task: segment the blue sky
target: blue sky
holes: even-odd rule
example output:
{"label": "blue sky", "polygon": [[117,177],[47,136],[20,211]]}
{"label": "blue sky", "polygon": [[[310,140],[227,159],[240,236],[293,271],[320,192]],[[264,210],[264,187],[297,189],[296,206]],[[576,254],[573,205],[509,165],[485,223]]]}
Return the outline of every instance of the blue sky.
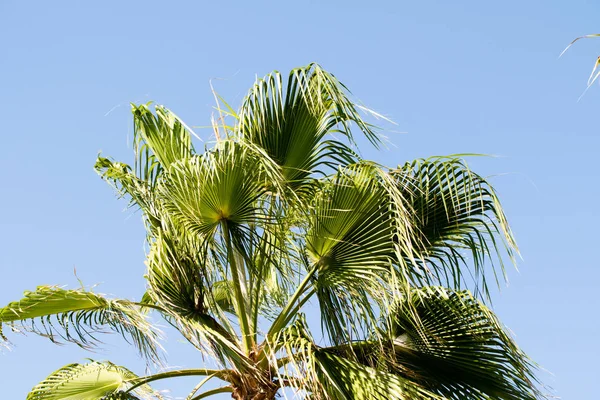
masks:
{"label": "blue sky", "polygon": [[[45,2],[0,0],[0,107],[2,111],[0,171],[0,225],[0,306],[43,284],[79,285],[72,271],[87,285],[99,284],[95,291],[138,300],[144,290],[144,234],[139,215],[130,213],[92,169],[98,151],[128,163],[132,159],[129,102],[155,101],[172,109],[190,125],[208,125],[213,104],[208,79],[232,105],[237,105],[255,78],[276,69],[283,72],[315,60],[345,83],[360,101],[397,122],[398,126],[384,125],[393,147],[380,153],[369,150],[363,154],[389,166],[419,157],[457,153],[487,153],[500,157],[469,159],[471,168],[491,178],[500,195],[523,255],[518,271],[509,271],[510,285],[495,296],[494,307],[523,349],[547,371],[539,375],[563,399],[597,399],[599,314],[596,289],[600,273],[594,254],[598,239],[600,189],[597,160],[600,141],[596,122],[600,88],[594,87],[577,103],[595,58],[600,52],[600,41],[583,41],[558,60],[557,56],[575,36],[599,31],[599,3],[588,1],[506,1],[502,2],[388,1],[222,2],[162,1]],[[144,373],[143,363],[118,337],[107,337],[104,349],[93,355],[70,345],[60,347],[33,335],[25,337],[8,332],[15,347],[0,354],[0,379],[3,399],[22,399],[32,386],[58,367],[87,358],[110,359]],[[199,367],[203,360],[171,334],[166,344],[171,365]],[[166,386],[182,396],[195,382],[183,379]],[[209,131],[198,131],[207,140]]]}

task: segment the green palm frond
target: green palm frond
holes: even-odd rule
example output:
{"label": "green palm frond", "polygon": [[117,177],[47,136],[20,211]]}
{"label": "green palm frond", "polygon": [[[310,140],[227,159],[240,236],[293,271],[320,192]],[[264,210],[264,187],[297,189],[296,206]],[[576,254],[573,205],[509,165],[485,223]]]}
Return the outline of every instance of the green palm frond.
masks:
{"label": "green palm frond", "polygon": [[[372,328],[376,320],[376,306],[385,306],[391,281],[394,277],[402,279],[415,274],[410,263],[397,256],[399,247],[410,246],[410,242],[404,238],[411,238],[408,212],[404,205],[404,201],[392,185],[385,171],[374,165],[362,163],[343,168],[330,180],[325,183],[319,193],[309,214],[309,227],[306,237],[307,250],[310,260],[316,267],[314,282],[322,313],[322,320],[334,343],[342,343],[357,337]],[[394,243],[393,237],[403,238],[399,243]]]}
{"label": "green palm frond", "polygon": [[390,368],[400,374],[406,375],[430,390],[450,399],[491,399],[500,398],[510,400],[536,399],[542,397],[534,385],[535,379],[533,373],[535,366],[518,348],[489,309],[467,291],[457,292],[439,287],[429,287],[421,289],[414,289],[410,295],[404,297],[391,312],[393,349],[388,352],[394,358]]}
{"label": "green palm frond", "polygon": [[266,193],[267,189],[279,180],[277,168],[263,159],[257,157],[250,148],[230,141],[223,141],[218,143],[215,149],[200,156],[193,157],[174,164],[171,169],[168,177],[161,186],[161,196],[167,209],[177,221],[191,231],[203,235],[213,235],[219,225],[223,222],[236,226],[249,223],[264,222],[267,217],[258,202]]}
{"label": "green palm frond", "polygon": [[222,280],[213,283],[212,288],[212,295],[214,302],[218,305],[220,309],[226,312],[233,313],[234,311],[234,301],[232,293],[233,293],[233,282],[226,280]]}
{"label": "green palm frond", "polygon": [[98,174],[109,183],[114,186],[120,196],[130,195],[131,199],[131,203],[136,205],[146,212],[148,212],[153,200],[152,192],[152,188],[149,183],[137,177],[130,166],[126,164],[112,161],[106,158],[99,156],[94,167]]}
{"label": "green palm frond", "polygon": [[[223,281],[216,281],[212,279],[219,274],[216,268],[211,266],[211,255],[191,236],[170,237],[168,232],[160,232],[153,244],[147,260],[148,269],[147,276],[149,287],[148,296],[160,309],[162,316],[180,331],[187,340],[204,353],[217,358],[224,366],[229,362],[236,364],[247,362],[241,351],[236,333],[225,312],[233,311],[229,302],[233,300],[233,293],[223,293]],[[234,285],[228,283],[228,288]]]}
{"label": "green palm frond", "polygon": [[[501,274],[505,273],[503,258],[506,254],[514,263],[514,255],[518,250],[495,191],[485,179],[469,170],[464,161],[456,157],[435,157],[424,160],[420,159],[406,164],[391,173],[414,212],[412,224],[416,235],[412,240],[416,254],[412,257],[427,272],[421,276],[421,282],[427,284],[439,282],[460,290],[470,279],[474,280],[476,293],[480,290],[488,296],[488,289],[484,267],[486,261],[495,262],[500,268]],[[464,273],[472,267],[471,278],[467,279]],[[492,268],[494,275],[498,281],[496,268]]]}
{"label": "green palm frond", "polygon": [[91,360],[85,364],[70,364],[63,367],[54,372],[34,387],[28,395],[26,400],[79,400],[83,399],[96,400],[142,400],[161,399],[161,396],[147,385],[141,385],[137,387],[130,393],[126,392],[139,377],[127,369],[108,362],[99,362]]}
{"label": "green palm frond", "polygon": [[157,199],[153,184],[137,177],[129,165],[119,162],[115,162],[103,157],[98,156],[94,168],[99,175],[108,183],[114,187],[119,197],[129,197],[130,207],[137,207],[143,211],[147,228],[150,234],[162,225],[162,215],[161,211],[162,205]]}
{"label": "green palm frond", "polygon": [[155,106],[155,114],[150,110],[149,103],[137,106],[132,104],[132,111],[134,122],[134,151],[136,155],[134,169],[126,164],[112,161],[99,155],[94,168],[101,177],[114,186],[120,196],[128,195],[131,199],[131,204],[140,208],[149,222],[148,228],[152,229],[160,225],[164,213],[160,213],[162,205],[156,198],[155,187],[162,173],[177,161],[191,157],[194,153],[191,137],[192,131],[174,113],[162,106]]}
{"label": "green palm frond", "polygon": [[23,299],[11,303],[0,309],[0,324],[7,324],[18,330],[16,323],[24,324],[30,322],[24,329],[43,335],[54,341],[64,340],[75,343],[83,347],[91,346],[97,342],[93,334],[108,328],[123,335],[126,340],[131,340],[143,356],[155,361],[159,359],[159,347],[157,330],[147,321],[146,317],[136,304],[126,300],[110,300],[90,291],[80,290],[68,290],[52,286],[40,286],[34,292],[26,291]]}
{"label": "green palm frond", "polygon": [[134,119],[134,149],[136,156],[135,169],[137,177],[148,183],[154,184],[163,170],[168,170],[171,164],[192,155],[194,151],[191,141],[191,130],[172,112],[162,106],[155,106],[155,113],[150,112],[149,103],[137,106],[132,104],[132,111]]}
{"label": "green palm frond", "polygon": [[[245,99],[238,114],[239,122],[237,129],[242,138],[264,149],[269,156],[282,167],[286,180],[293,189],[298,190],[306,183],[306,178],[316,172],[320,172],[320,166],[335,166],[339,162],[347,164],[357,161],[358,157],[351,147],[355,144],[350,125],[354,122],[370,141],[377,146],[380,141],[372,126],[366,123],[359,114],[358,107],[348,97],[346,88],[332,75],[315,63],[291,71],[285,88],[280,74],[275,72],[256,82]],[[334,133],[341,134],[347,141],[348,145],[337,140],[325,140],[326,135]]]}
{"label": "green palm frond", "polygon": [[148,255],[146,264],[148,268],[147,277],[149,285],[148,296],[159,305],[170,312],[178,314],[184,317],[190,317],[207,313],[210,305],[209,301],[210,293],[209,285],[212,279],[217,273],[205,245],[193,235],[174,235],[168,231],[158,231]]}
{"label": "green palm frond", "polygon": [[192,318],[185,318],[174,314],[164,313],[163,316],[165,320],[178,330],[184,338],[204,355],[213,359],[224,368],[232,368],[239,371],[254,372],[256,369],[253,362],[244,351],[239,336],[231,334],[210,315],[197,315]]}
{"label": "green palm frond", "polygon": [[[282,331],[278,338],[280,342],[279,348],[284,350],[288,357],[279,360],[280,366],[288,378],[286,382],[297,390],[303,391],[309,394],[308,398],[340,400],[350,399],[363,400],[375,399],[396,400],[414,399],[419,400],[441,400],[441,397],[425,389],[418,383],[409,380],[401,376],[360,363],[356,357],[343,357],[341,351],[316,346],[308,329],[304,316],[300,314],[293,324]],[[297,379],[288,379],[293,376]]]}
{"label": "green palm frond", "polygon": [[397,375],[386,372],[337,356],[326,351],[315,351],[314,365],[317,370],[316,375],[323,389],[322,399],[343,400],[349,399],[356,400],[440,400],[444,398],[431,392],[414,382]]}

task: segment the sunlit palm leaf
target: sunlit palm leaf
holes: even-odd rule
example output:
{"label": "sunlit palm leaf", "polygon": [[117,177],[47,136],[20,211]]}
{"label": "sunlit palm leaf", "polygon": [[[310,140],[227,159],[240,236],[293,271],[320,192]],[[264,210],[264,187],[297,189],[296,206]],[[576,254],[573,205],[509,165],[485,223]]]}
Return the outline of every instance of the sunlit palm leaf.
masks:
{"label": "sunlit palm leaf", "polygon": [[[373,144],[379,144],[379,138],[374,132],[373,127],[363,121],[357,110],[357,106],[348,98],[346,88],[333,76],[316,64],[311,64],[305,67],[292,70],[285,86],[279,73],[275,72],[256,82],[245,99],[239,112],[239,132],[244,139],[264,149],[270,158],[282,166],[284,176],[291,187],[298,190],[306,183],[306,178],[315,172],[319,172],[321,166],[336,165],[339,161],[346,165],[355,161],[359,158],[349,146],[355,144],[349,124],[353,121]],[[347,139],[348,144],[333,140],[327,141],[323,139],[330,133],[338,133]]]}
{"label": "sunlit palm leaf", "polygon": [[134,118],[134,148],[136,155],[135,167],[138,178],[151,184],[155,183],[162,170],[168,169],[172,163],[192,155],[194,150],[191,141],[191,130],[176,116],[169,110],[161,106],[155,106],[155,115],[149,110],[149,103],[137,106],[132,104],[132,111]]}
{"label": "sunlit palm leaf", "polygon": [[400,376],[378,370],[321,350],[315,352],[315,359],[314,363],[317,370],[317,376],[324,389],[325,399],[346,400],[346,399],[361,400],[440,400],[444,397],[438,396],[415,383]]}
{"label": "sunlit palm leaf", "polygon": [[[234,398],[272,399],[278,388],[293,388],[308,399],[497,399],[534,399],[538,394],[532,375],[533,366],[508,337],[491,312],[471,295],[457,290],[474,281],[476,295],[487,292],[486,265],[492,261],[492,272],[503,271],[502,259],[512,257],[516,247],[495,192],[484,178],[472,173],[460,159],[453,157],[419,160],[391,170],[360,159],[351,127],[359,130],[376,146],[380,139],[358,113],[365,109],[352,102],[345,87],[315,63],[292,71],[285,84],[277,71],[256,82],[237,113],[225,103],[214,125],[217,143],[198,156],[191,145],[192,132],[173,113],[159,106],[153,113],[147,105],[134,106],[134,168],[99,157],[96,170],[143,211],[148,231],[147,292],[139,308],[159,313],[205,356],[213,358],[226,374],[229,386],[207,391],[191,399],[229,391]],[[317,346],[301,310],[316,295],[320,309],[325,347]],[[272,322],[266,333],[259,329],[260,322]],[[175,372],[155,375],[147,379],[175,376]],[[442,283],[454,289],[423,287]],[[234,118],[234,124],[225,121],[224,116]],[[122,391],[112,397],[130,395]]]}
{"label": "sunlit palm leaf", "polygon": [[175,315],[164,314],[165,319],[181,333],[190,343],[204,354],[212,358],[219,363],[222,367],[233,368],[237,370],[250,371],[254,369],[252,361],[247,358],[243,351],[238,337],[232,335],[227,331],[210,315],[198,315],[191,318],[185,318]]}
{"label": "sunlit palm leaf", "polygon": [[109,362],[100,362],[92,361],[86,364],[69,364],[54,372],[33,388],[26,400],[79,400],[83,399],[92,400],[114,400],[121,399],[125,400],[144,399],[158,399],[162,398],[147,385],[138,386],[132,393],[125,393],[132,382],[139,378],[135,374],[123,367],[115,365]]}
{"label": "sunlit palm leaf", "polygon": [[328,399],[343,400],[347,399],[366,400],[375,399],[404,400],[440,399],[442,398],[428,391],[416,383],[397,375],[362,364],[354,358],[344,358],[339,351],[328,348],[321,348],[315,345],[309,332],[303,315],[299,315],[294,323],[281,332],[279,339],[282,343],[281,348],[285,349],[288,355],[281,367],[288,376],[301,377],[288,380],[294,388],[309,393],[308,399]]}
{"label": "sunlit palm leaf", "polygon": [[130,199],[130,206],[138,207],[143,211],[148,223],[147,227],[151,232],[161,225],[161,205],[157,200],[151,182],[144,181],[136,176],[129,165],[118,162],[114,162],[106,158],[98,156],[95,166],[95,171],[115,189],[120,197],[128,196]]}
{"label": "sunlit palm leaf", "polygon": [[16,302],[12,302],[0,309],[0,326],[7,323],[16,328],[15,323],[31,323],[23,328],[48,337],[53,341],[61,339],[72,342],[84,347],[90,346],[97,342],[93,334],[107,328],[122,334],[127,340],[131,340],[139,350],[141,354],[153,360],[158,360],[158,354],[157,331],[149,323],[137,305],[125,300],[110,300],[92,292],[81,290],[66,290],[61,288],[49,286],[41,286],[32,292],[25,292],[24,298]]}
{"label": "sunlit palm leaf", "polygon": [[191,231],[204,235],[212,235],[223,221],[235,225],[264,221],[266,217],[258,202],[272,184],[278,180],[277,171],[270,165],[257,157],[250,149],[230,141],[223,141],[212,151],[208,151],[204,155],[179,162],[173,165],[168,176],[161,188],[161,195],[168,209],[182,225]]}
{"label": "sunlit palm leaf", "polygon": [[224,311],[231,313],[235,312],[234,311],[233,298],[233,284],[229,281],[224,280],[213,283],[212,288],[212,294],[214,302]]}

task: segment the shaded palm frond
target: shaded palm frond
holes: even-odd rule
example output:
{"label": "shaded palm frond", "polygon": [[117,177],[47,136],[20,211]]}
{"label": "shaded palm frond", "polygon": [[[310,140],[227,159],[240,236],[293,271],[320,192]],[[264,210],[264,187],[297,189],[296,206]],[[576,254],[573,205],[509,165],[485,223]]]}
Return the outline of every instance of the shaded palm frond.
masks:
{"label": "shaded palm frond", "polygon": [[390,315],[392,327],[391,336],[393,345],[388,354],[393,360],[390,364],[391,369],[414,380],[428,389],[450,399],[485,399],[500,398],[510,400],[538,399],[542,397],[535,385],[534,371],[535,366],[507,334],[493,313],[467,291],[458,292],[439,287],[414,289],[409,295],[404,296],[392,310]]}
{"label": "shaded palm frond", "polygon": [[146,276],[148,280],[149,288],[147,293],[149,297],[163,308],[184,317],[190,317],[208,313],[210,284],[214,276],[218,274],[207,249],[203,243],[192,235],[174,235],[170,232],[160,230],[157,234],[151,246],[146,262],[148,269]]}
{"label": "shaded palm frond", "polygon": [[204,355],[211,358],[224,368],[229,368],[239,371],[244,371],[248,373],[253,373],[257,371],[253,361],[249,359],[247,354],[245,354],[238,336],[230,333],[213,317],[207,314],[194,316],[189,318],[182,317],[174,313],[164,312],[163,316],[167,322],[177,329],[185,339]]}
{"label": "shaded palm frond", "polygon": [[237,359],[242,356],[235,330],[225,312],[235,311],[231,305],[234,296],[224,286],[230,287],[229,281],[217,280],[221,275],[214,263],[214,258],[202,243],[192,236],[171,237],[168,232],[160,232],[153,244],[147,260],[148,297],[161,308],[161,314],[174,326],[196,347],[204,353],[218,358],[224,366],[231,359]]}
{"label": "shaded palm frond", "polygon": [[440,400],[444,398],[433,393],[416,383],[400,376],[379,370],[373,368],[321,350],[315,352],[315,367],[317,371],[316,375],[323,388],[323,399],[346,400],[344,399],[363,400],[375,399],[380,400]]}
{"label": "shaded palm frond", "polygon": [[286,384],[298,390],[308,393],[308,398],[315,399],[328,399],[343,400],[347,399],[366,400],[372,399],[393,400],[405,400],[412,399],[421,400],[442,398],[426,390],[417,383],[400,376],[362,364],[355,358],[346,358],[338,351],[316,346],[308,329],[304,316],[300,314],[293,324],[284,329],[278,339],[280,343],[279,347],[285,350],[288,355],[280,365],[288,379],[282,379]]}
{"label": "shaded palm frond", "polygon": [[264,210],[260,208],[259,200],[266,194],[266,190],[279,180],[278,173],[269,163],[257,157],[249,148],[230,141],[222,141],[217,144],[216,148],[200,156],[190,158],[174,164],[160,188],[161,197],[165,203],[166,210],[183,226],[188,230],[203,235],[213,235],[222,222],[235,225],[264,222],[267,217]]}

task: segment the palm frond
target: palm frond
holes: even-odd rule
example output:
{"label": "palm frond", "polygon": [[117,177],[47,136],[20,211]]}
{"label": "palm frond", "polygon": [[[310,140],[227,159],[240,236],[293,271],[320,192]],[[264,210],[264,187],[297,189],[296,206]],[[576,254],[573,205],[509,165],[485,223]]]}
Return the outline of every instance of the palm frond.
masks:
{"label": "palm frond", "polygon": [[97,173],[116,190],[119,197],[129,196],[131,207],[135,206],[142,210],[147,222],[146,226],[151,232],[156,228],[161,226],[161,220],[164,216],[161,212],[161,204],[157,199],[153,184],[137,177],[129,165],[119,162],[115,162],[103,157],[99,156],[98,157],[94,167]]}
{"label": "palm frond", "polygon": [[[488,282],[492,273],[498,282],[506,260],[519,253],[494,189],[484,178],[471,172],[462,159],[452,156],[418,160],[391,170],[361,159],[353,134],[359,131],[376,147],[381,141],[374,128],[358,113],[367,110],[353,102],[346,87],[315,63],[291,71],[286,82],[277,71],[255,82],[238,112],[221,99],[213,126],[218,143],[196,155],[191,142],[192,131],[170,111],[162,107],[132,106],[135,127],[133,167],[99,157],[95,167],[99,174],[143,212],[148,234],[147,291],[141,303],[110,301],[97,305],[78,291],[81,309],[67,302],[52,308],[53,301],[39,300],[54,312],[22,314],[22,319],[42,320],[43,332],[52,338],[58,326],[65,338],[87,346],[88,334],[103,324],[139,341],[136,331],[118,327],[131,316],[121,309],[132,307],[144,323],[147,310],[157,312],[204,356],[214,359],[226,376],[214,370],[185,370],[192,374],[209,374],[187,398],[191,400],[229,391],[236,398],[273,398],[278,390],[290,388],[309,399],[403,400],[480,399],[528,400],[540,397],[533,373],[535,365],[519,350],[489,309],[477,299],[488,296]],[[325,348],[317,345],[301,310],[315,296],[319,303]],[[106,398],[137,398],[134,385],[178,375],[176,371],[125,381],[125,389],[113,385]],[[213,377],[225,378],[229,386],[196,394],[205,381]],[[13,323],[7,312],[0,308],[0,322]],[[266,332],[260,330],[260,322],[273,322]],[[460,290],[473,284],[475,296]],[[141,329],[136,320],[128,325]]]}
{"label": "palm frond", "polygon": [[70,364],[60,368],[34,387],[28,395],[26,400],[78,400],[82,399],[129,400],[140,400],[161,399],[161,396],[147,385],[140,385],[131,393],[127,393],[128,388],[132,386],[132,382],[137,380],[139,377],[126,368],[107,362],[99,362],[91,360],[85,364]]}
{"label": "palm frond", "polygon": [[172,112],[162,106],[155,106],[155,115],[150,111],[149,104],[144,104],[137,106],[132,104],[132,112],[134,120],[134,149],[136,156],[135,168],[137,176],[144,181],[153,184],[163,170],[168,170],[171,164],[192,155],[194,151],[191,141],[191,130]]}
{"label": "palm frond", "polygon": [[[588,78],[587,86],[586,91],[582,94],[580,98],[584,95],[591,86],[597,81],[600,76],[600,72],[598,69],[600,66],[600,56],[595,61],[591,72]],[[573,45],[578,41],[582,39],[591,38],[596,38],[600,37],[600,34],[587,34],[589,35],[584,35],[576,38],[563,50],[559,56],[560,57]]]}
{"label": "palm frond", "polygon": [[[347,89],[332,75],[315,63],[291,71],[285,88],[280,74],[275,72],[256,82],[247,95],[238,114],[239,122],[237,129],[243,140],[251,142],[264,149],[269,156],[282,167],[284,176],[291,187],[296,190],[301,189],[310,175],[319,171],[321,165],[330,165],[340,161],[346,164],[357,161],[358,157],[351,147],[355,144],[350,126],[353,122],[374,145],[379,144],[379,138],[373,127],[365,122],[359,114],[357,107],[348,97]],[[336,133],[346,138],[347,144],[334,140],[327,142],[323,139],[328,135]]]}
{"label": "palm frond", "polygon": [[150,249],[146,262],[148,269],[147,276],[149,287],[147,294],[155,302],[170,312],[186,317],[208,313],[209,309],[210,282],[217,273],[213,265],[212,260],[206,247],[202,242],[192,235],[175,235],[168,231],[158,230]]}
{"label": "palm frond", "polygon": [[442,398],[428,391],[416,383],[397,375],[362,364],[356,359],[342,357],[339,351],[316,346],[308,329],[304,316],[300,314],[293,324],[284,329],[278,337],[280,343],[279,348],[284,349],[288,356],[280,366],[288,378],[280,380],[297,390],[303,391],[309,394],[308,398],[342,400],[348,399],[363,400],[375,399],[396,400],[414,399],[419,400],[441,400]]}
{"label": "palm frond", "polygon": [[223,295],[223,280],[215,281],[220,275],[216,267],[211,264],[215,261],[208,250],[191,235],[171,237],[168,232],[160,232],[152,245],[147,261],[148,269],[147,277],[149,286],[148,295],[162,310],[161,314],[182,333],[184,337],[203,353],[217,358],[224,366],[229,362],[237,365],[243,357],[235,331],[225,312],[233,311],[227,301],[232,299]]}
{"label": "palm frond", "polygon": [[0,324],[6,324],[18,330],[16,323],[30,323],[24,329],[47,337],[54,341],[64,340],[75,343],[83,347],[89,347],[98,342],[94,334],[108,328],[123,335],[126,340],[132,341],[142,355],[154,361],[159,361],[158,331],[148,321],[137,305],[127,300],[110,300],[90,291],[80,290],[68,290],[52,286],[40,286],[34,292],[26,291],[23,299],[11,303],[0,309]]}
{"label": "palm frond", "polygon": [[[456,157],[434,157],[426,160],[420,159],[406,164],[391,173],[413,211],[413,224],[416,237],[412,237],[413,249],[417,253],[411,257],[427,272],[417,280],[416,284],[434,284],[438,282],[459,289],[471,280],[475,282],[475,293],[481,291],[488,296],[488,287],[484,267],[487,261],[491,261],[493,274],[498,282],[496,265],[505,277],[503,258],[507,255],[513,263],[517,247],[497,196],[493,188],[485,179],[469,170],[464,161]],[[465,276],[465,271],[470,271],[471,277]]]}
{"label": "palm frond", "polygon": [[[410,242],[403,238],[410,238],[407,211],[404,207],[404,201],[389,183],[389,178],[382,169],[374,165],[361,163],[339,170],[335,177],[323,185],[309,214],[309,227],[306,237],[306,247],[311,263],[317,266],[314,281],[322,312],[322,320],[334,343],[342,343],[359,337],[373,327],[376,320],[376,308],[385,304],[384,298],[388,296],[389,284],[398,267],[400,280],[406,275],[412,275],[411,265],[396,256],[398,247],[410,247]],[[401,241],[394,243],[393,237],[403,237]]]}
{"label": "palm frond", "polygon": [[197,315],[192,318],[184,318],[178,315],[166,313],[162,317],[180,332],[184,338],[204,355],[213,359],[224,368],[229,368],[239,371],[244,371],[248,373],[254,373],[256,370],[254,363],[243,350],[239,338],[225,330],[211,315]]}
{"label": "palm frond", "polygon": [[444,398],[429,391],[418,384],[400,376],[385,372],[338,356],[321,350],[314,353],[315,357],[314,364],[317,371],[316,376],[324,390],[322,398],[340,400],[350,399],[357,400],[368,400],[372,399],[383,400],[440,400]]}
{"label": "palm frond", "polygon": [[535,385],[534,371],[535,365],[524,354],[504,330],[493,313],[467,291],[458,292],[439,287],[428,287],[414,290],[409,295],[405,295],[392,310],[390,315],[392,327],[391,334],[393,346],[388,355],[392,357],[391,369],[397,373],[404,375],[432,391],[450,399],[462,399],[466,398],[481,399],[500,398],[510,400],[538,399],[542,397]]}

